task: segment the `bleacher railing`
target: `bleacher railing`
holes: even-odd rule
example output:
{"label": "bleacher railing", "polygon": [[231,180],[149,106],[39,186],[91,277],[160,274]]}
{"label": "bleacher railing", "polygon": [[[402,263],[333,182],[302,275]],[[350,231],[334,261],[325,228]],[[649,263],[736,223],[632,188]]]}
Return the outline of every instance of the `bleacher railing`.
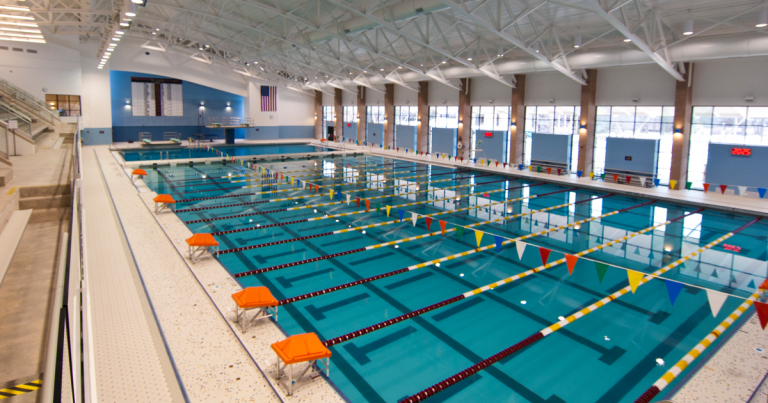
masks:
{"label": "bleacher railing", "polygon": [[13,85],[6,80],[0,79],[0,92],[8,98],[11,103],[23,103],[26,108],[31,110],[36,115],[49,124],[53,125],[55,120],[58,117],[56,112],[49,110],[43,101],[37,99],[32,95],[25,91]]}
{"label": "bleacher railing", "polygon": [[65,232],[59,257],[60,265],[57,273],[56,286],[52,308],[48,345],[46,352],[44,377],[39,402],[93,402],[96,397],[91,324],[91,313],[89,293],[89,279],[86,258],[86,249],[84,232],[82,194],[82,153],[80,131],[80,122],[78,118],[71,158],[72,179],[71,184],[71,204],[72,212],[69,233]]}

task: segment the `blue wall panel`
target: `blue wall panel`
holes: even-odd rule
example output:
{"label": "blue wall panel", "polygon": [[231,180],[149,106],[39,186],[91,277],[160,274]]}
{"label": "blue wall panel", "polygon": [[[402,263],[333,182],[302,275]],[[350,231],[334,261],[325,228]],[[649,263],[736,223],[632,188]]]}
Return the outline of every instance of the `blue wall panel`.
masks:
{"label": "blue wall panel", "polygon": [[[710,144],[706,172],[706,182],[714,184],[725,184],[735,186],[742,186],[768,188],[768,177],[765,173],[768,169],[768,147],[762,146],[746,146],[723,144]],[[732,148],[747,148],[751,150],[751,156],[732,155]]]}
{"label": "blue wall panel", "polygon": [[315,135],[315,126],[279,126],[279,139],[292,139],[299,138],[314,139]]}
{"label": "blue wall panel", "polygon": [[432,153],[448,154],[453,155],[456,151],[457,129],[449,128],[433,128],[431,129],[432,135]]}
{"label": "blue wall panel", "polygon": [[[605,169],[639,172],[654,175],[656,171],[659,140],[639,139],[608,137],[606,140],[606,148]],[[626,157],[631,157],[631,160],[627,160]]]}
{"label": "blue wall panel", "polygon": [[476,141],[482,141],[482,144],[476,148],[484,150],[476,153],[477,158],[495,159],[501,163],[506,162],[504,154],[504,146],[505,138],[508,133],[503,131],[491,131],[488,133],[492,133],[492,137],[486,137],[485,135],[486,131],[477,131],[476,136]]}
{"label": "blue wall panel", "polygon": [[[166,78],[161,76],[140,73],[119,71],[110,71],[110,83],[112,99],[112,119],[114,131],[114,141],[138,140],[138,132],[151,132],[153,140],[162,140],[164,132],[177,132],[182,133],[182,137],[187,137],[191,134],[200,133],[198,128],[199,118],[200,104],[203,103],[202,116],[205,120],[209,117],[244,117],[244,97],[185,81],[182,85],[183,101],[183,116],[132,116],[133,105],[128,104],[132,99],[131,84],[131,77]],[[205,133],[216,133],[223,139],[223,130],[206,129]],[[244,138],[245,130],[236,130],[236,138]]]}
{"label": "blue wall panel", "polygon": [[532,133],[531,142],[531,161],[537,161],[553,163],[566,164],[570,164],[571,142],[571,135],[565,135],[545,134],[539,133]]}
{"label": "blue wall panel", "polygon": [[112,128],[110,127],[108,128],[90,128],[81,130],[81,137],[83,140],[83,145],[108,145],[112,143]]}
{"label": "blue wall panel", "polygon": [[344,123],[343,126],[343,137],[348,138],[356,139],[357,137],[357,123],[355,122],[351,122],[349,123]]}
{"label": "blue wall panel", "polygon": [[382,124],[368,123],[366,129],[366,136],[365,143],[372,144],[378,146],[383,144],[384,138],[384,125]]}
{"label": "blue wall panel", "polygon": [[417,126],[400,125],[395,125],[395,148],[416,149]]}

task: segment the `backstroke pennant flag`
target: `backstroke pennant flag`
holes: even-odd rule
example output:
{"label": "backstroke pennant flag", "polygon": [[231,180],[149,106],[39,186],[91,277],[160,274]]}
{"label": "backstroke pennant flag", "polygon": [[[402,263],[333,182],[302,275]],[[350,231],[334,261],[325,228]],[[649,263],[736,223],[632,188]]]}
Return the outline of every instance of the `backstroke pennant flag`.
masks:
{"label": "backstroke pennant flag", "polygon": [[500,252],[503,241],[503,238],[497,235],[494,236],[496,247],[496,251],[499,252]]}
{"label": "backstroke pennant flag", "polygon": [[703,184],[704,192],[708,192],[708,190],[710,186],[710,184],[709,183],[705,183]]}
{"label": "backstroke pennant flag", "polygon": [[757,301],[755,301],[754,304],[762,329],[765,330],[766,326],[768,323],[768,304]]}
{"label": "backstroke pennant flag", "polygon": [[261,112],[277,112],[277,87],[273,87],[268,85],[261,85]]}
{"label": "backstroke pennant flag", "polygon": [[369,212],[370,210],[370,200],[368,199],[365,200],[366,212]]}
{"label": "backstroke pennant flag", "polygon": [[400,219],[401,223],[404,217],[405,211],[401,209],[398,209],[399,221]]}
{"label": "backstroke pennant flag", "polygon": [[464,227],[462,226],[458,226],[457,229],[457,236],[460,242],[462,240],[464,231]]}
{"label": "backstroke pennant flag", "polygon": [[569,275],[572,275],[575,265],[578,261],[579,257],[575,255],[565,254],[565,257],[567,266],[569,273]]}
{"label": "backstroke pennant flag", "polygon": [[551,250],[546,248],[540,247],[539,248],[539,252],[542,260],[542,264],[546,266],[547,262],[549,256],[551,252]]}
{"label": "backstroke pennant flag", "polygon": [[445,235],[445,231],[447,222],[442,220],[439,220],[439,224],[441,229],[442,235]]}
{"label": "backstroke pennant flag", "polygon": [[744,196],[746,194],[747,186],[738,186],[740,196]]}
{"label": "backstroke pennant flag", "polygon": [[674,304],[677,298],[683,287],[683,284],[678,282],[668,280],[664,279],[670,300],[672,306]]}
{"label": "backstroke pennant flag", "polygon": [[641,186],[644,187],[645,187],[646,179],[645,177],[640,177],[639,180],[640,178]]}
{"label": "backstroke pennant flag", "polygon": [[644,273],[631,270],[627,270],[627,274],[629,283],[633,294],[634,294],[640,283],[640,282],[644,276]]}
{"label": "backstroke pennant flag", "polygon": [[670,180],[670,183],[669,188],[674,190],[676,186],[677,182],[676,180]]}
{"label": "backstroke pennant flag", "polygon": [[346,197],[347,205],[349,205],[351,197],[351,195],[347,194]]}
{"label": "backstroke pennant flag", "polygon": [[721,189],[721,193],[724,194],[728,186],[729,185],[721,185],[723,184],[719,185],[720,189]]}
{"label": "backstroke pennant flag", "polygon": [[717,317],[719,311],[726,300],[728,295],[718,292],[707,289],[706,291],[710,307],[712,311],[713,317]]}
{"label": "backstroke pennant flag", "polygon": [[522,257],[524,253],[526,246],[526,244],[518,241],[514,244],[516,244],[516,248],[518,255],[519,260],[522,260]]}
{"label": "backstroke pennant flag", "polygon": [[475,234],[475,237],[477,242],[477,246],[480,247],[482,238],[484,233],[483,232],[478,230],[474,230]]}
{"label": "backstroke pennant flag", "polygon": [[766,188],[757,188],[758,192],[761,199],[764,198],[764,197],[766,193]]}
{"label": "backstroke pennant flag", "polygon": [[333,200],[334,191],[333,189],[329,189],[330,199],[331,200]]}
{"label": "backstroke pennant flag", "polygon": [[598,277],[600,283],[602,283],[609,266],[605,263],[595,262],[595,265]]}
{"label": "backstroke pennant flag", "polygon": [[432,222],[432,218],[430,217],[425,217],[426,227],[429,232],[430,228]]}
{"label": "backstroke pennant flag", "polygon": [[386,214],[388,218],[390,214],[391,206],[387,205],[386,208]]}
{"label": "backstroke pennant flag", "polygon": [[418,215],[416,213],[412,213],[411,216],[411,220],[414,227],[416,226],[416,223],[418,219]]}

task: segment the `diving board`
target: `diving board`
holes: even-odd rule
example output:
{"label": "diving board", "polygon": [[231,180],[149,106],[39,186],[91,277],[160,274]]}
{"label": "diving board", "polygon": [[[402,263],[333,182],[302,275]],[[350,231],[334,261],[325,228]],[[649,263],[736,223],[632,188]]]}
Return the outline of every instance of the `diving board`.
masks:
{"label": "diving board", "polygon": [[0,284],[1,284],[21,239],[32,213],[32,209],[27,210],[18,210],[13,213],[0,235]]}

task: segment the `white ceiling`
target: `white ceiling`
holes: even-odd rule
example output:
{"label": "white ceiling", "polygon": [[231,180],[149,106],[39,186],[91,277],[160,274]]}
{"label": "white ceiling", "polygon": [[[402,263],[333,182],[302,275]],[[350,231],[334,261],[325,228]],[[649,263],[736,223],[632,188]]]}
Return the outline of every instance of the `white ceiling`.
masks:
{"label": "white ceiling", "polygon": [[[681,78],[669,52],[689,39],[751,35],[762,38],[768,28],[755,28],[761,13],[768,13],[768,5],[765,0],[451,0],[376,1],[372,0],[146,0],[146,4],[137,6],[137,14],[122,39],[173,52],[184,52],[202,61],[226,65],[235,70],[300,89],[337,87],[386,81],[408,86],[412,78],[436,80],[457,88],[459,83],[444,72],[456,68],[475,76],[487,76],[503,85],[514,86],[511,71],[498,66],[525,60],[556,70],[576,81],[582,81],[582,72],[572,69],[569,59],[593,52],[639,50],[677,79]],[[25,4],[47,35],[76,33],[91,38],[100,38],[105,44],[117,27],[122,2],[103,0],[28,0],[18,3],[5,1],[10,5]],[[693,20],[694,35],[684,36],[682,30],[687,20]],[[581,47],[574,46],[580,38]]]}

